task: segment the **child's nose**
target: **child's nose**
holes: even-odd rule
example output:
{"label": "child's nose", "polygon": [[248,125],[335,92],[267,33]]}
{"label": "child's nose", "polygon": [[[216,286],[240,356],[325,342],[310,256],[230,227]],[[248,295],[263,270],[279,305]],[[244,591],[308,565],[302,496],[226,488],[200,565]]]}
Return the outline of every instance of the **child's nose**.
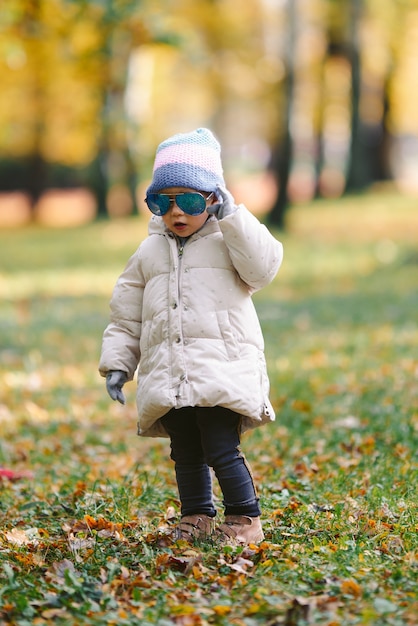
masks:
{"label": "child's nose", "polygon": [[170,205],[170,209],[172,213],[181,214],[183,214],[183,212],[178,206],[175,199],[173,198],[171,201]]}

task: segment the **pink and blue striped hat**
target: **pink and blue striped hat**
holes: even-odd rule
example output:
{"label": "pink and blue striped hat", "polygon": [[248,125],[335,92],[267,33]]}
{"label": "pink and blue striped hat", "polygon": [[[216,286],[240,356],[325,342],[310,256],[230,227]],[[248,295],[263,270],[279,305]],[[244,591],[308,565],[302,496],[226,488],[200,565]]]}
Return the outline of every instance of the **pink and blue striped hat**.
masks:
{"label": "pink and blue striped hat", "polygon": [[158,146],[153,171],[153,179],[147,190],[147,194],[154,193],[169,187],[185,187],[200,191],[215,191],[218,185],[225,186],[221,157],[221,146],[211,131],[205,128],[199,128],[189,133],[179,133],[165,140]]}

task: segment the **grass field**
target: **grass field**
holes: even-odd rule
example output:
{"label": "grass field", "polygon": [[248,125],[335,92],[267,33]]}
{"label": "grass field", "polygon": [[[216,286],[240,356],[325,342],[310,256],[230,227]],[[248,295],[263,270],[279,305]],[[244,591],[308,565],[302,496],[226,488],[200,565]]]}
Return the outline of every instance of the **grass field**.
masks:
{"label": "grass field", "polygon": [[276,422],[243,437],[243,448],[252,465],[264,511],[265,543],[247,548],[220,548],[212,544],[159,543],[158,530],[179,506],[166,439],[137,439],[133,382],[126,386],[128,402],[126,408],[109,401],[97,369],[101,336],[107,321],[109,296],[116,278],[146,232],[145,218],[96,223],[71,230],[50,230],[36,227],[0,232],[0,466],[29,474],[16,481],[0,481],[0,624],[33,625],[118,624],[275,626],[416,625],[418,612],[417,436],[418,432],[418,201],[387,192],[292,208],[287,233],[278,235],[285,245],[285,262],[274,283],[254,297],[265,335]]}

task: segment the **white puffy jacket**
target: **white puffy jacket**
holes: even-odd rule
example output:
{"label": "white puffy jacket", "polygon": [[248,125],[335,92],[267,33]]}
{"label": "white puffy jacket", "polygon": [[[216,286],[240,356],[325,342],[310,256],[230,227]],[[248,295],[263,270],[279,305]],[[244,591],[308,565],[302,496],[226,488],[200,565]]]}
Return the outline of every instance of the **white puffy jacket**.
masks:
{"label": "white puffy jacket", "polygon": [[105,330],[99,369],[104,377],[110,370],[123,370],[131,380],[137,368],[137,382],[138,434],[146,436],[167,436],[159,419],[173,407],[200,406],[223,406],[241,414],[243,430],[274,419],[274,412],[268,397],[269,385],[264,354],[264,342],[258,318],[250,295],[267,284],[275,277],[283,256],[282,244],[241,204],[236,212],[219,221],[212,215],[200,230],[192,235],[181,248],[176,237],[166,229],[161,217],[152,217],[149,227],[149,237],[144,240],[131,258],[115,286],[111,301],[111,322]]}

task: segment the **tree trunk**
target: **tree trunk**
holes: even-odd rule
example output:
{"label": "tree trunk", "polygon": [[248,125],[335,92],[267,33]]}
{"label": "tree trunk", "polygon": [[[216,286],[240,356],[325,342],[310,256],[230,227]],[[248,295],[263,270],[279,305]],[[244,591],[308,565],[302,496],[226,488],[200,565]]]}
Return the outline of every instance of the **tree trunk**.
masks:
{"label": "tree trunk", "polygon": [[271,224],[281,229],[285,228],[285,216],[289,205],[288,188],[288,184],[291,170],[293,149],[292,144],[291,121],[293,102],[294,80],[294,53],[296,33],[296,22],[297,6],[298,0],[287,0],[287,17],[288,24],[285,53],[286,61],[286,75],[284,83],[284,95],[285,103],[281,112],[283,117],[283,122],[282,126],[283,130],[282,135],[278,142],[272,162],[272,171],[278,184],[278,193],[269,216],[269,220]]}
{"label": "tree trunk", "polygon": [[359,46],[359,24],[362,8],[362,0],[352,0],[350,15],[350,39],[348,49],[351,68],[351,140],[348,167],[346,181],[346,191],[350,192],[360,190],[365,184],[364,154],[362,138],[360,112],[361,80],[361,68]]}

